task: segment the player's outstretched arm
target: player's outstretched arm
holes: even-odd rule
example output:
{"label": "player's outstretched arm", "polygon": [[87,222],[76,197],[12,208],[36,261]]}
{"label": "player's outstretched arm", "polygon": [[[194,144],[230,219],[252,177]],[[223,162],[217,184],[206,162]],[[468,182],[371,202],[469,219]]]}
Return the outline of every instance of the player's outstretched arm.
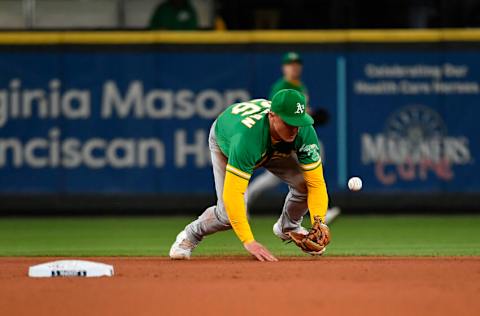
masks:
{"label": "player's outstretched arm", "polygon": [[248,184],[248,180],[240,177],[228,171],[227,168],[224,184],[223,198],[226,211],[233,229],[237,236],[244,245],[245,249],[257,259],[261,261],[277,261],[277,259],[261,244],[255,241],[246,215],[246,209],[244,199],[244,195]]}
{"label": "player's outstretched arm", "polygon": [[328,197],[326,185],[323,175],[323,168],[321,164],[313,170],[304,171],[303,173],[307,186],[308,193],[307,202],[310,213],[312,225],[313,225],[315,216],[319,216],[324,223],[327,210],[328,206]]}

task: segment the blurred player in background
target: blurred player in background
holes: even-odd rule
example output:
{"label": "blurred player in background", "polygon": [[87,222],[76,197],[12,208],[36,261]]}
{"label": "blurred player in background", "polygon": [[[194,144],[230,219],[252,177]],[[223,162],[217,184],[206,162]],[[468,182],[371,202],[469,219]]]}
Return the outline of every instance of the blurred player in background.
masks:
{"label": "blurred player in background", "polygon": [[[309,99],[307,87],[302,83],[301,79],[303,68],[303,62],[299,54],[295,52],[288,52],[283,56],[282,63],[282,67],[283,77],[277,80],[273,85],[268,99],[272,99],[277,92],[283,89],[294,89],[305,95],[307,104],[309,104]],[[282,183],[281,179],[276,176],[267,170],[264,171],[264,172],[253,179],[249,186],[247,191],[248,199],[248,210],[252,207],[261,195],[270,190],[274,189]],[[328,114],[325,110],[321,109],[314,111],[311,107],[307,107],[308,114],[311,114],[314,120],[314,128],[325,124],[328,120]],[[340,207],[333,207],[328,209],[326,217],[326,223],[329,224],[340,214]],[[320,153],[323,158],[324,156],[323,147],[320,142]]]}
{"label": "blurred player in background", "polygon": [[301,226],[304,215],[309,211],[312,225],[319,219],[324,223],[328,204],[328,198],[319,149],[318,138],[313,126],[313,118],[306,113],[306,103],[304,95],[295,90],[285,89],[278,92],[271,100],[260,99],[234,104],[228,107],[214,122],[210,131],[209,146],[211,153],[217,199],[217,204],[206,209],[200,217],[188,225],[178,234],[169,254],[172,259],[190,259],[192,250],[200,243],[204,236],[232,228],[248,252],[260,261],[278,261],[267,249],[255,240],[248,221],[246,208],[245,195],[249,180],[254,170],[261,166],[269,170],[289,185],[289,189],[280,218],[273,226],[273,233],[282,240],[288,240],[292,238],[289,233],[297,233],[307,236],[310,232]]}
{"label": "blurred player in background", "polygon": [[303,93],[306,97],[307,105],[308,103],[308,92],[306,86],[302,83],[301,78],[302,73],[303,69],[303,62],[299,54],[295,52],[288,52],[283,56],[282,63],[282,67],[283,77],[277,80],[273,85],[270,92],[269,99],[270,99],[279,91],[283,89],[293,89]]}

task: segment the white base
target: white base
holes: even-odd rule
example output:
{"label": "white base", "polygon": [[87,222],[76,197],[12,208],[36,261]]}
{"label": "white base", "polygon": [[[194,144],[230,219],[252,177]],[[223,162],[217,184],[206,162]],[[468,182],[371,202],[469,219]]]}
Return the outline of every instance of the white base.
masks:
{"label": "white base", "polygon": [[30,267],[28,273],[29,277],[78,277],[90,277],[113,276],[114,272],[113,266],[105,264],[82,260],[60,260],[37,265]]}

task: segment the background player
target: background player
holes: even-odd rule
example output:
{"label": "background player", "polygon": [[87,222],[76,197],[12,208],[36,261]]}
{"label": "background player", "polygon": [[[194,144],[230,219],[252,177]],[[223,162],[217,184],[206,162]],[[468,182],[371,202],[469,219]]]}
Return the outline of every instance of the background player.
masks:
{"label": "background player", "polygon": [[[272,87],[269,96],[270,101],[276,93],[283,89],[293,89],[298,91],[305,95],[307,104],[309,104],[308,90],[301,80],[303,69],[303,61],[298,53],[294,52],[287,52],[282,59],[282,69],[283,77],[277,80]],[[260,196],[267,191],[274,189],[282,183],[282,180],[267,170],[266,169],[263,173],[255,177],[250,184],[247,191],[248,199],[248,209],[251,209]],[[325,110],[321,109],[314,111],[311,107],[307,107],[308,113],[312,114],[314,121],[314,128],[325,124],[328,120],[328,114]],[[340,207],[333,207],[328,209],[325,220],[327,224],[331,223],[340,213]],[[320,142],[320,152],[322,157],[324,157],[323,147]]]}
{"label": "background player", "polygon": [[290,239],[288,232],[308,233],[301,225],[303,217],[309,210],[312,224],[316,215],[324,222],[328,203],[328,198],[316,133],[312,126],[313,120],[306,112],[304,95],[295,90],[285,89],[278,92],[271,101],[261,99],[231,105],[219,116],[212,126],[209,139],[217,198],[217,204],[208,208],[198,219],[188,225],[178,235],[170,250],[169,256],[174,259],[188,259],[192,251],[206,235],[233,228],[246,250],[260,261],[273,261],[277,260],[266,248],[255,240],[247,218],[244,195],[250,178],[255,168],[262,166],[280,178],[289,185],[289,191],[280,217],[273,227],[274,234],[283,240]]}

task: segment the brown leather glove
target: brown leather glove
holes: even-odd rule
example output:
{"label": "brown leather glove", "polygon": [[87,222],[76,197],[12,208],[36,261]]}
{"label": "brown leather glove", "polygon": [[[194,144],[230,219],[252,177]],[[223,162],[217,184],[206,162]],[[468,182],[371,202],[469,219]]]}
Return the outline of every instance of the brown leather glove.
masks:
{"label": "brown leather glove", "polygon": [[322,222],[320,216],[315,216],[313,225],[308,234],[306,235],[300,233],[292,232],[288,233],[292,241],[305,252],[314,255],[321,255],[325,252],[326,248],[330,241],[330,231],[327,225]]}

